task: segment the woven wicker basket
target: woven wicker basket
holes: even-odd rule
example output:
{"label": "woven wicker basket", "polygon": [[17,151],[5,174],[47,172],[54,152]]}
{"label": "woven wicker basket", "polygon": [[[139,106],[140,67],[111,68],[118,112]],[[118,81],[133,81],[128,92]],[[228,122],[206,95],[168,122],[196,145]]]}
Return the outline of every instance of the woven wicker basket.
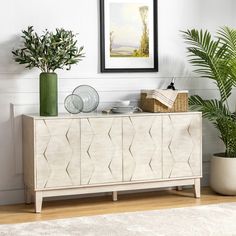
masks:
{"label": "woven wicker basket", "polygon": [[150,112],[187,112],[188,110],[188,91],[179,91],[179,92],[175,101],[172,108],[169,108],[157,100],[155,99],[148,99],[146,98],[147,94],[146,90],[141,92],[141,97],[140,106],[143,111]]}

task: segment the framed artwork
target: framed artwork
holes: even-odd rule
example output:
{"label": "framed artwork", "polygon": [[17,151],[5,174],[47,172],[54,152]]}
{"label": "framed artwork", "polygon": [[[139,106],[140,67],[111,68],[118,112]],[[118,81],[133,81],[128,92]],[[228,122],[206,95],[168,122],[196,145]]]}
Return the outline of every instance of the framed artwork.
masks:
{"label": "framed artwork", "polygon": [[158,71],[157,24],[157,0],[100,0],[100,23],[101,61],[101,72],[153,72]]}

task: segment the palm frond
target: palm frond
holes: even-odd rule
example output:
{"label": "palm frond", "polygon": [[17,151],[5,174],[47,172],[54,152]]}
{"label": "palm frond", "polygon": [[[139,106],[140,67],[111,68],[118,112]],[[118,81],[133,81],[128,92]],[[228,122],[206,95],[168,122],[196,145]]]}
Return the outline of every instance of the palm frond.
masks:
{"label": "palm frond", "polygon": [[193,110],[197,110],[202,112],[203,116],[211,121],[214,121],[223,117],[227,117],[232,115],[231,113],[223,102],[216,99],[208,100],[203,100],[200,96],[196,95],[189,97],[189,104],[191,109]]}
{"label": "palm frond", "polygon": [[231,95],[232,89],[236,84],[236,30],[224,27],[218,31],[216,40],[212,39],[211,34],[207,31],[203,32],[202,30],[198,31],[194,29],[182,32],[185,40],[188,45],[189,60],[192,65],[196,67],[195,72],[199,73],[203,77],[212,79],[218,87],[221,96],[221,100],[214,99],[208,100],[204,100],[199,96],[196,95],[189,98],[190,109],[201,111],[204,117],[211,121],[220,132],[220,139],[224,142],[226,149],[225,153],[227,157],[236,157],[236,112],[231,112],[228,105],[228,99]]}
{"label": "palm frond", "polygon": [[218,34],[218,38],[223,44],[227,45],[228,51],[229,52],[235,57],[236,53],[236,30],[228,27],[223,27],[216,33]]}
{"label": "palm frond", "polygon": [[198,31],[194,29],[192,30],[182,31],[184,39],[189,46],[187,47],[189,54],[189,60],[192,65],[198,68],[194,71],[199,74],[203,77],[211,79],[216,81],[216,85],[218,86],[222,101],[225,102],[231,94],[232,87],[231,78],[227,79],[229,76],[229,62],[225,59],[225,55],[227,51],[227,46],[221,43],[220,39],[216,40],[216,41],[212,39],[211,34],[207,31],[203,32],[202,30]]}

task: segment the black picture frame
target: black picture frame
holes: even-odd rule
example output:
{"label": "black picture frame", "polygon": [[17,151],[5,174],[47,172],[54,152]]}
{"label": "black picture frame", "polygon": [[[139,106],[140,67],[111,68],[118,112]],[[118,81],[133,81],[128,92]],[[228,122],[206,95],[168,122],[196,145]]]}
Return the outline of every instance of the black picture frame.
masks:
{"label": "black picture frame", "polygon": [[[107,73],[138,72],[158,72],[158,21],[158,0],[152,0],[153,4],[153,67],[149,68],[124,68],[126,67],[120,68],[106,68],[105,46],[105,4],[106,0],[100,0],[100,63],[100,69],[102,73]],[[128,3],[129,0],[127,0]]]}

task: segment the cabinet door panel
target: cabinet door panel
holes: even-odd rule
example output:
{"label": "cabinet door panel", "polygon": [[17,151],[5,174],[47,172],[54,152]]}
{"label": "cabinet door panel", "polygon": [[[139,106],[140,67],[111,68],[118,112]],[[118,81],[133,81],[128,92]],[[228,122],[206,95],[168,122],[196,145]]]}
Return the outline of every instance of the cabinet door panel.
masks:
{"label": "cabinet door panel", "polygon": [[181,115],[175,114],[167,116],[163,116],[163,177],[166,178],[189,177],[190,176],[201,176],[201,116],[198,114]]}
{"label": "cabinet door panel", "polygon": [[122,137],[121,118],[90,118],[88,119],[81,119],[81,178],[82,184],[90,184],[109,183],[122,181]]}
{"label": "cabinet door panel", "polygon": [[36,184],[37,188],[63,187],[65,186],[80,185],[80,121],[76,119],[51,119],[49,120],[36,120],[35,126],[36,166]]}
{"label": "cabinet door panel", "polygon": [[146,180],[151,179],[158,179],[162,177],[162,154],[161,156],[162,148],[162,118],[159,116],[148,116],[144,117],[131,117],[123,118],[123,171],[124,175],[123,177],[124,181]]}

